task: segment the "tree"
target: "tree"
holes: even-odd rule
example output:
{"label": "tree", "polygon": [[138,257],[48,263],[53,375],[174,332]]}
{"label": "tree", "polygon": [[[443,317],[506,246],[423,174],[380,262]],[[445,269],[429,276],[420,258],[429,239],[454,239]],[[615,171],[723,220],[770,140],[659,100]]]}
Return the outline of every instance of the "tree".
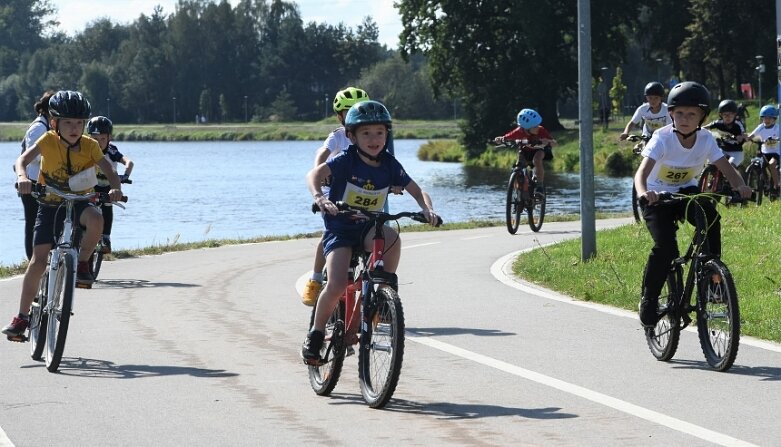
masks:
{"label": "tree", "polygon": [[623,82],[623,71],[620,66],[616,68],[616,73],[612,81],[612,86],[609,92],[614,116],[617,116],[621,114],[621,109],[627,90],[627,86]]}

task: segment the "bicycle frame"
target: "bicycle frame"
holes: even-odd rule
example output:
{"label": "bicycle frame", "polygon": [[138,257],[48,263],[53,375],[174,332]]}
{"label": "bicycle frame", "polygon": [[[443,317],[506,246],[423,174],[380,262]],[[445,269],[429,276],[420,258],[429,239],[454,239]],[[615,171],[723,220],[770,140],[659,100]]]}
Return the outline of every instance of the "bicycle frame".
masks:
{"label": "bicycle frame", "polygon": [[[52,248],[48,260],[47,272],[49,277],[48,284],[47,297],[52,297],[54,293],[56,285],[57,270],[59,265],[60,258],[69,252],[73,259],[78,259],[78,249],[76,246],[76,237],[73,219],[75,208],[75,201],[66,199],[64,203],[65,209],[65,218],[63,226],[63,230],[56,243]],[[48,299],[44,312],[49,313],[55,304],[54,300]],[[74,276],[73,274],[74,283],[70,285],[75,288],[75,277],[76,265],[74,262],[73,267]]]}

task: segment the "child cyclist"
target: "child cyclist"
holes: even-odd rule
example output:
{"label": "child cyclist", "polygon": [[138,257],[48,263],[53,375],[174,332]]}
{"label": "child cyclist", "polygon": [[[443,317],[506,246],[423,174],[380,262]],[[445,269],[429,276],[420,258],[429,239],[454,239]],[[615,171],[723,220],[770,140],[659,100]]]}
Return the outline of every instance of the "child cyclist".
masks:
{"label": "child cyclist", "polygon": [[558,143],[541,124],[543,119],[535,110],[525,108],[519,112],[516,119],[518,127],[503,135],[494,139],[495,142],[500,143],[506,140],[520,140],[524,139],[528,140],[530,145],[539,144],[545,145],[545,149],[536,149],[532,151],[528,151],[524,150],[524,155],[527,161],[533,163],[536,180],[536,192],[544,192],[544,166],[543,161],[551,160],[553,157],[551,148]]}
{"label": "child cyclist", "polygon": [[736,167],[740,166],[744,160],[742,143],[746,141],[745,128],[742,122],[736,119],[738,112],[738,106],[736,102],[729,99],[722,100],[718,107],[719,119],[707,124],[702,127],[709,130],[714,129],[731,135],[735,141],[734,143],[719,139],[717,142],[730,163]]}
{"label": "child cyclist", "polygon": [[649,82],[644,89],[644,94],[646,101],[636,109],[633,115],[623,131],[620,135],[620,140],[626,140],[630,133],[634,128],[642,126],[642,135],[646,136],[650,136],[657,130],[671,123],[672,122],[668,111],[668,105],[663,102],[664,90],[664,86],[658,82]]}
{"label": "child cyclist", "polygon": [[[87,127],[88,134],[97,141],[104,155],[110,162],[114,172],[117,173],[117,163],[123,164],[125,168],[120,180],[128,179],[133,169],[134,164],[132,160],[122,154],[115,145],[111,143],[111,138],[113,131],[113,124],[111,120],[104,116],[96,116],[89,120]],[[101,209],[103,217],[104,223],[102,235],[103,247],[103,253],[111,253],[111,247],[110,236],[113,223],[113,206],[109,203],[102,205]],[[101,169],[97,173],[98,185],[94,188],[98,192],[110,192],[110,184],[108,179]]]}
{"label": "child cyclist", "polygon": [[[323,243],[329,280],[317,301],[314,322],[302,347],[301,356],[307,364],[315,364],[319,362],[325,326],[347,284],[347,273],[353,246],[362,245],[367,251],[372,248],[372,236],[365,221],[355,220],[338,214],[334,202],[341,201],[354,204],[357,196],[370,197],[374,199],[367,209],[375,211],[382,210],[388,194],[393,186],[403,186],[418,203],[430,224],[435,225],[437,221],[430,198],[407,174],[399,162],[387,152],[388,134],[392,122],[390,114],[383,104],[376,101],[365,101],[353,105],[346,114],[345,127],[351,143],[348,149],[329,161],[321,164],[307,173],[307,182],[309,189],[322,212],[325,225]],[[395,272],[399,263],[402,242],[395,230],[386,225],[383,230],[385,234],[384,269],[389,272]],[[330,175],[332,179],[327,197],[323,192],[321,184]]]}
{"label": "child cyclist", "polygon": [[653,327],[658,321],[658,298],[668,273],[670,262],[679,255],[676,237],[677,221],[684,218],[693,223],[695,207],[701,207],[709,224],[707,237],[711,253],[717,256],[721,255],[720,217],[712,200],[704,197],[695,199],[696,203],[689,206],[685,203],[664,206],[657,203],[659,192],[672,192],[686,194],[698,194],[695,176],[708,158],[717,167],[744,199],[750,197],[751,189],[746,186],[740,174],[727,160],[710,132],[700,128],[709,112],[710,94],[704,86],[695,82],[683,82],[674,86],[670,91],[667,103],[671,112],[673,123],[656,131],[642,152],[643,159],[635,175],[634,180],[646,225],[654,242],[644,273],[642,295],[639,311],[640,321],[646,327]]}
{"label": "child cyclist", "polygon": [[[333,103],[333,109],[340,123],[340,127],[331,132],[316,153],[314,165],[315,168],[321,164],[331,159],[349,147],[351,141],[347,138],[344,126],[345,114],[355,104],[369,99],[368,95],[364,90],[353,87],[348,87],[336,93]],[[322,237],[318,242],[316,250],[312,276],[306,283],[302,297],[302,302],[308,306],[314,306],[322,288],[323,276],[323,270],[325,266],[325,258],[323,254],[323,242]],[[322,188],[324,194],[328,194],[328,185]]]}
{"label": "child cyclist", "polygon": [[[68,179],[97,165],[105,172],[112,187],[108,194],[112,201],[121,200],[120,180],[113,171],[110,163],[103,155],[97,142],[91,138],[82,136],[85,124],[91,110],[89,102],[78,91],[59,91],[50,98],[48,106],[53,129],[44,134],[33,146],[27,148],[16,160],[17,184],[19,194],[31,194],[32,182],[23,169],[40,154],[41,160],[38,182],[66,192],[84,193],[89,191],[71,191]],[[41,199],[34,230],[33,254],[23,279],[18,316],[14,317],[11,323],[0,331],[13,341],[25,341],[24,333],[29,324],[29,311],[37,291],[40,279],[46,267],[48,253],[54,243],[57,232],[61,230],[65,215],[60,207],[62,199],[50,194]],[[87,261],[100,237],[103,224],[102,216],[97,209],[86,202],[81,201],[76,204],[77,221],[85,228],[80,246],[76,281],[89,287],[93,280]]]}
{"label": "child cyclist", "polygon": [[775,106],[767,105],[760,109],[760,114],[761,123],[747,136],[751,140],[759,139],[761,146],[761,153],[767,161],[771,169],[772,186],[771,191],[774,196],[778,196],[779,176],[778,168],[781,154],[779,147],[780,129],[776,121],[779,115],[779,111]]}

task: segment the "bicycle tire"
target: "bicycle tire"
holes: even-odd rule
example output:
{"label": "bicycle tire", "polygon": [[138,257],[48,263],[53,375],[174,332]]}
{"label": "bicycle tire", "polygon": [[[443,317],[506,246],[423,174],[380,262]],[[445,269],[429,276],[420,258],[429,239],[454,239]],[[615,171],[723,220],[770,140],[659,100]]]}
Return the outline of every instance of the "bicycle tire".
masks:
{"label": "bicycle tire", "polygon": [[522,174],[515,169],[510,175],[507,188],[506,207],[506,222],[507,228],[510,234],[516,234],[520,223],[520,215],[523,209],[521,193],[521,187],[518,183],[520,175],[520,181],[524,181]]}
{"label": "bicycle tire", "polygon": [[668,361],[673,358],[679,345],[681,325],[681,321],[680,312],[676,306],[676,302],[679,298],[683,288],[682,281],[682,270],[679,265],[676,268],[670,271],[660,294],[659,301],[662,305],[663,315],[654,328],[648,328],[644,331],[648,347],[654,357],[660,361]]}
{"label": "bicycle tire", "polygon": [[47,316],[44,310],[47,304],[48,278],[49,269],[47,268],[41,278],[36,298],[31,308],[30,319],[30,323],[28,331],[28,338],[30,342],[31,358],[36,361],[41,360],[45,346],[47,322]]}
{"label": "bicycle tire", "polygon": [[[324,396],[329,396],[337,384],[342,370],[345,354],[344,338],[345,322],[345,306],[343,301],[340,301],[326,324],[324,342],[320,353],[325,362],[320,365],[308,365],[308,372],[310,384],[317,395]],[[312,310],[312,321],[316,310],[316,305]]]}
{"label": "bicycle tire", "polygon": [[[698,308],[697,317],[698,332],[703,353],[709,365],[718,371],[727,371],[733,364],[736,358],[739,347],[740,333],[740,315],[737,294],[732,276],[726,265],[718,259],[711,259],[702,266],[700,279],[697,285]],[[719,281],[713,281],[718,275]]]}
{"label": "bicycle tire", "polygon": [[91,256],[89,262],[91,270],[94,280],[97,280],[99,272],[100,272],[104,256],[101,244],[98,244],[95,250]]}
{"label": "bicycle tire", "polygon": [[761,205],[764,193],[763,175],[759,166],[755,164],[751,164],[746,171],[746,185],[752,189],[752,200],[757,206]]}
{"label": "bicycle tire", "polygon": [[396,291],[389,287],[382,287],[375,292],[376,303],[365,317],[360,340],[359,369],[359,379],[362,396],[371,408],[383,408],[391,398],[397,386],[403,362],[404,346],[404,333],[405,329],[403,307]]}
{"label": "bicycle tire", "polygon": [[702,172],[698,181],[698,187],[701,192],[707,192],[718,193],[718,186],[716,178],[716,167],[713,165],[708,165]]}
{"label": "bicycle tire", "polygon": [[528,222],[531,230],[534,232],[538,232],[542,227],[544,221],[546,204],[546,195],[543,185],[542,189],[542,193],[534,192],[531,199],[531,204],[527,209]]}
{"label": "bicycle tire", "polygon": [[46,367],[49,372],[56,372],[59,367],[64,350],[71,313],[75,282],[74,260],[70,252],[61,253],[56,271],[55,283],[52,296],[48,298],[54,302],[49,306],[49,313],[47,317],[46,352]]}
{"label": "bicycle tire", "polygon": [[631,199],[633,215],[636,223],[640,223],[642,220],[642,215],[641,210],[639,204],[639,200],[635,186],[633,181],[632,188],[632,197]]}

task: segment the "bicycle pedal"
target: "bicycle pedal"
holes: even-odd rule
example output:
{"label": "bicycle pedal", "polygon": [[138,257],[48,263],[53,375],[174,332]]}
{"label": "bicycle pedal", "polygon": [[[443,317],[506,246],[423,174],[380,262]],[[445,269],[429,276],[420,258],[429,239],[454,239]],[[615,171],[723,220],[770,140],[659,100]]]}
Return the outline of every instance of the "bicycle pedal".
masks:
{"label": "bicycle pedal", "polygon": [[92,283],[85,283],[79,282],[77,281],[75,286],[77,287],[75,288],[86,289],[91,289],[92,287]]}

